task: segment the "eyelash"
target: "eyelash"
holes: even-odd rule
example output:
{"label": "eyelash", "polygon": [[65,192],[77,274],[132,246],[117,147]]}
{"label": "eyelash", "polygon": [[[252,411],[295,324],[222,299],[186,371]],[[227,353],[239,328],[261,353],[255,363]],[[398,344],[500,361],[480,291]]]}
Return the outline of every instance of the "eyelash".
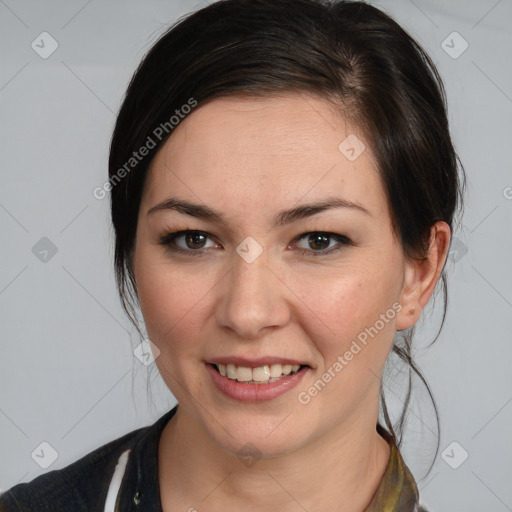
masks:
{"label": "eyelash", "polygon": [[[196,250],[190,249],[183,249],[174,245],[177,238],[188,234],[199,234],[211,239],[211,237],[208,233],[198,230],[181,230],[169,233],[168,233],[160,238],[159,244],[166,247],[166,248],[175,253],[197,256],[201,256],[204,254],[204,250],[200,249]],[[303,233],[294,239],[293,242],[299,241],[308,236],[313,235],[320,235],[335,240],[341,245],[353,245],[350,239],[343,235],[335,233],[320,231],[313,231],[311,232]],[[299,249],[301,255],[310,255],[314,257],[323,256],[330,254],[337,251],[341,250],[341,246],[336,246],[329,249],[325,249],[320,251],[316,251],[304,249]]]}

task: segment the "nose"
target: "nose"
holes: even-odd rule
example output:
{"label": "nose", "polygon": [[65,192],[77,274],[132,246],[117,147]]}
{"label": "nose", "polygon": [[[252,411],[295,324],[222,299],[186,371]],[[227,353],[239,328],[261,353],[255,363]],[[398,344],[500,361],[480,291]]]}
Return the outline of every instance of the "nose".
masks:
{"label": "nose", "polygon": [[270,267],[265,251],[254,261],[249,263],[237,254],[233,256],[233,268],[223,280],[224,285],[220,291],[221,297],[215,311],[215,315],[219,326],[232,330],[242,339],[254,339],[262,336],[271,330],[274,330],[287,324],[290,318],[290,308],[286,297],[289,292],[279,275],[279,270]]}

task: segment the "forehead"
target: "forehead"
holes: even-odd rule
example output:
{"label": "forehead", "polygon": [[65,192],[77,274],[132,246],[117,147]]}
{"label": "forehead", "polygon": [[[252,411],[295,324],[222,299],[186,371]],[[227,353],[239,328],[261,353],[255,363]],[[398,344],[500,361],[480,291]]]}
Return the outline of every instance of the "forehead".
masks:
{"label": "forehead", "polygon": [[280,206],[294,204],[303,197],[312,200],[339,193],[345,199],[367,203],[368,209],[380,215],[387,212],[386,198],[373,156],[361,130],[352,124],[327,101],[311,95],[301,94],[259,98],[235,97],[217,99],[199,107],[185,118],[156,155],[150,167],[142,202],[153,204],[164,199],[170,194],[220,207],[237,204],[246,210],[272,208],[276,202]]}

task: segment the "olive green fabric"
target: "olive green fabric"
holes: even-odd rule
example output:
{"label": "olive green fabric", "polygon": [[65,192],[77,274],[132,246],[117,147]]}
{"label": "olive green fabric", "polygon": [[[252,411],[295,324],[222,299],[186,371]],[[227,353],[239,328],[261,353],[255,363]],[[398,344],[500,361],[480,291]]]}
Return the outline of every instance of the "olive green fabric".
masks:
{"label": "olive green fabric", "polygon": [[426,512],[426,510],[419,505],[419,495],[415,480],[405,463],[400,453],[391,436],[379,425],[377,429],[379,433],[388,443],[390,447],[390,456],[387,467],[380,484],[369,505],[364,512]]}

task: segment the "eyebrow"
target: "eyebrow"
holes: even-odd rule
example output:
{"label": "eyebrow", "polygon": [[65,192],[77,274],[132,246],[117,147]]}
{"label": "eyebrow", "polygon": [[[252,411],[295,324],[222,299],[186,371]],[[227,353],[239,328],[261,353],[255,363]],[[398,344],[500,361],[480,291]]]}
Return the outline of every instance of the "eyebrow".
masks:
{"label": "eyebrow", "polygon": [[[275,216],[274,220],[273,227],[283,226],[314,215],[327,210],[337,208],[347,208],[362,212],[367,215],[372,216],[368,210],[358,203],[338,198],[327,198],[322,200],[308,204],[281,211]],[[173,210],[183,214],[213,222],[227,227],[227,224],[222,213],[218,212],[207,206],[172,197],[171,197],[154,206],[148,210],[147,215],[164,210]]]}

